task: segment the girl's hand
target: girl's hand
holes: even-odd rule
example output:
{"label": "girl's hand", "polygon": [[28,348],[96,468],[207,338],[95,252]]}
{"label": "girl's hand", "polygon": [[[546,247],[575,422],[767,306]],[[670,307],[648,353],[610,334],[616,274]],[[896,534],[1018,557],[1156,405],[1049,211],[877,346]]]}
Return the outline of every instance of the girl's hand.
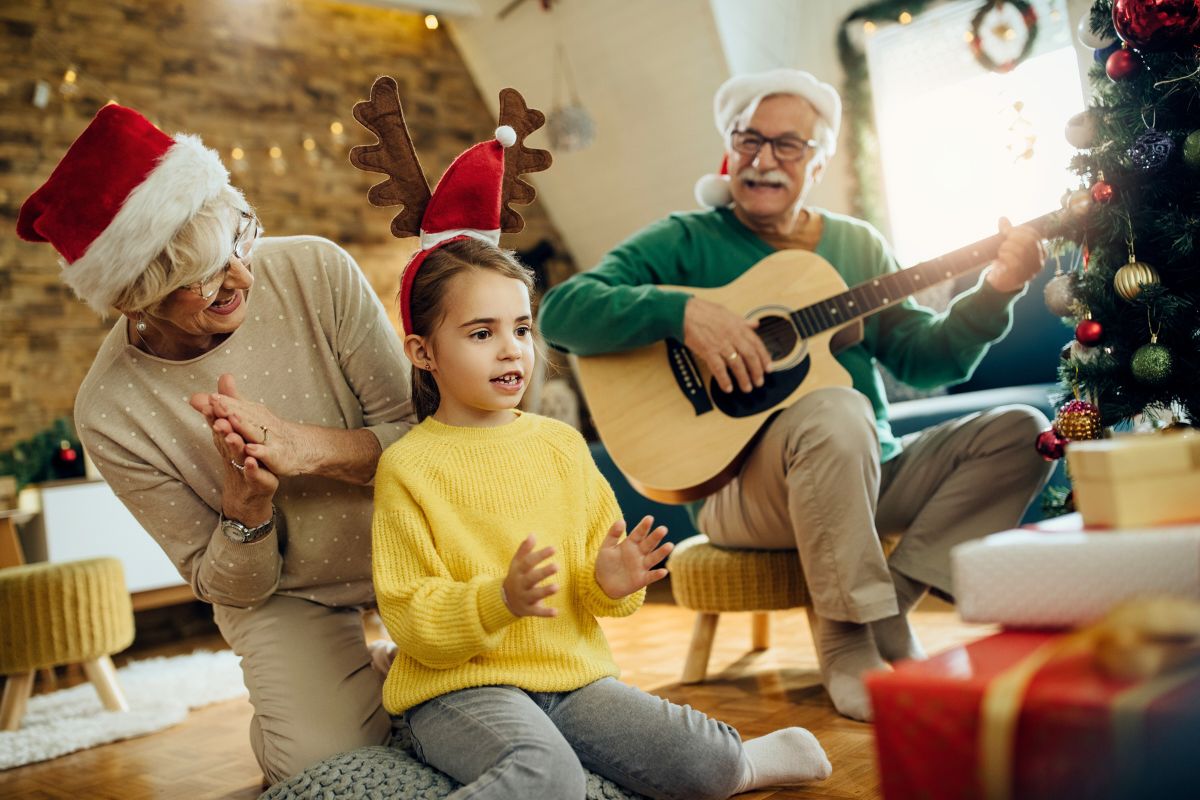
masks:
{"label": "girl's hand", "polygon": [[535,537],[531,534],[522,542],[511,561],[508,573],[502,587],[505,604],[514,615],[519,617],[530,616],[554,617],[558,610],[541,605],[541,601],[557,592],[559,587],[555,584],[537,585],[542,581],[557,572],[557,566],[552,563],[539,566],[554,554],[554,547],[547,547],[535,552]]}
{"label": "girl's hand", "polygon": [[666,526],[659,526],[651,532],[653,517],[647,516],[622,540],[626,525],[622,519],[614,522],[602,544],[596,559],[595,570],[596,581],[607,595],[614,600],[621,599],[666,576],[669,572],[664,568],[650,569],[668,556],[673,549],[673,543],[660,544],[667,533]]}
{"label": "girl's hand", "polygon": [[300,432],[300,426],[278,417],[267,406],[244,399],[239,395],[232,374],[222,374],[218,381],[217,393],[196,393],[190,400],[192,406],[205,416],[214,429],[225,435],[235,434],[242,440],[245,452],[277,475],[298,475],[310,460],[303,449],[304,437]]}

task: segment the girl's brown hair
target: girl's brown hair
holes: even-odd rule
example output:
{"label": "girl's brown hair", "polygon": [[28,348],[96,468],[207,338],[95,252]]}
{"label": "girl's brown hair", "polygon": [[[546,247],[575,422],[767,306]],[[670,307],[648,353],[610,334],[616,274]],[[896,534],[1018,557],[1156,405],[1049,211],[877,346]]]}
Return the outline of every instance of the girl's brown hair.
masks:
{"label": "girl's brown hair", "polygon": [[[410,299],[411,334],[429,337],[445,314],[445,300],[449,283],[455,276],[473,270],[492,270],[504,276],[521,281],[533,296],[535,275],[517,261],[513,253],[474,238],[467,238],[448,243],[436,248],[427,255],[413,281]],[[431,373],[414,365],[412,369],[412,400],[419,421],[435,413],[440,403],[440,392]]]}

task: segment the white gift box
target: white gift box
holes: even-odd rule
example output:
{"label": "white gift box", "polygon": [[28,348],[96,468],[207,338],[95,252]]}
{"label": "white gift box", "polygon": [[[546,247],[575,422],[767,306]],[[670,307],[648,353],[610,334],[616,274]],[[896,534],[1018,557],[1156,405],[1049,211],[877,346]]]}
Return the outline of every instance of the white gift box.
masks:
{"label": "white gift box", "polygon": [[952,552],[952,572],[957,609],[964,621],[1028,628],[1073,627],[1096,621],[1123,600],[1146,595],[1171,595],[1200,599],[1200,523],[1180,526],[1096,531],[1069,530],[1063,531],[1011,530],[959,545]]}

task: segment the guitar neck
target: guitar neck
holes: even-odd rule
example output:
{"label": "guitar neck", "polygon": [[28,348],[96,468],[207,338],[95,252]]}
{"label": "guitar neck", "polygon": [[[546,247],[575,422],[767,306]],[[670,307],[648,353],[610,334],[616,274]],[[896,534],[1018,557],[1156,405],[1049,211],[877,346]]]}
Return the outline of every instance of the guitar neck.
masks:
{"label": "guitar neck", "polygon": [[[839,294],[793,311],[791,316],[799,331],[806,338],[871,315],[903,301],[914,293],[956,278],[979,268],[995,257],[1004,238],[1000,233],[912,267],[878,277]],[[1044,236],[1061,225],[1063,212],[1055,211],[1027,223]]]}

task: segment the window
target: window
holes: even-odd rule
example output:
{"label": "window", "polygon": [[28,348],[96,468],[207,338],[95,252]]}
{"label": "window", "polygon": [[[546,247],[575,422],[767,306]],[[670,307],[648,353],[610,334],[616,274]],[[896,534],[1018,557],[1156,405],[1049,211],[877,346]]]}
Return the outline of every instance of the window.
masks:
{"label": "window", "polygon": [[[1061,195],[1077,178],[1068,168],[1074,150],[1063,137],[1068,118],[1084,109],[1082,86],[1068,20],[1054,0],[1033,1],[1038,17],[1038,34],[1029,57],[1007,74],[988,72],[974,58],[966,38],[979,3],[954,3],[925,12],[910,24],[881,28],[867,39],[866,51],[879,139],[884,191],[895,253],[902,266],[915,264],[995,233],[1000,215],[1018,224],[1059,208]],[[996,35],[1001,19],[985,20],[985,35]]]}

